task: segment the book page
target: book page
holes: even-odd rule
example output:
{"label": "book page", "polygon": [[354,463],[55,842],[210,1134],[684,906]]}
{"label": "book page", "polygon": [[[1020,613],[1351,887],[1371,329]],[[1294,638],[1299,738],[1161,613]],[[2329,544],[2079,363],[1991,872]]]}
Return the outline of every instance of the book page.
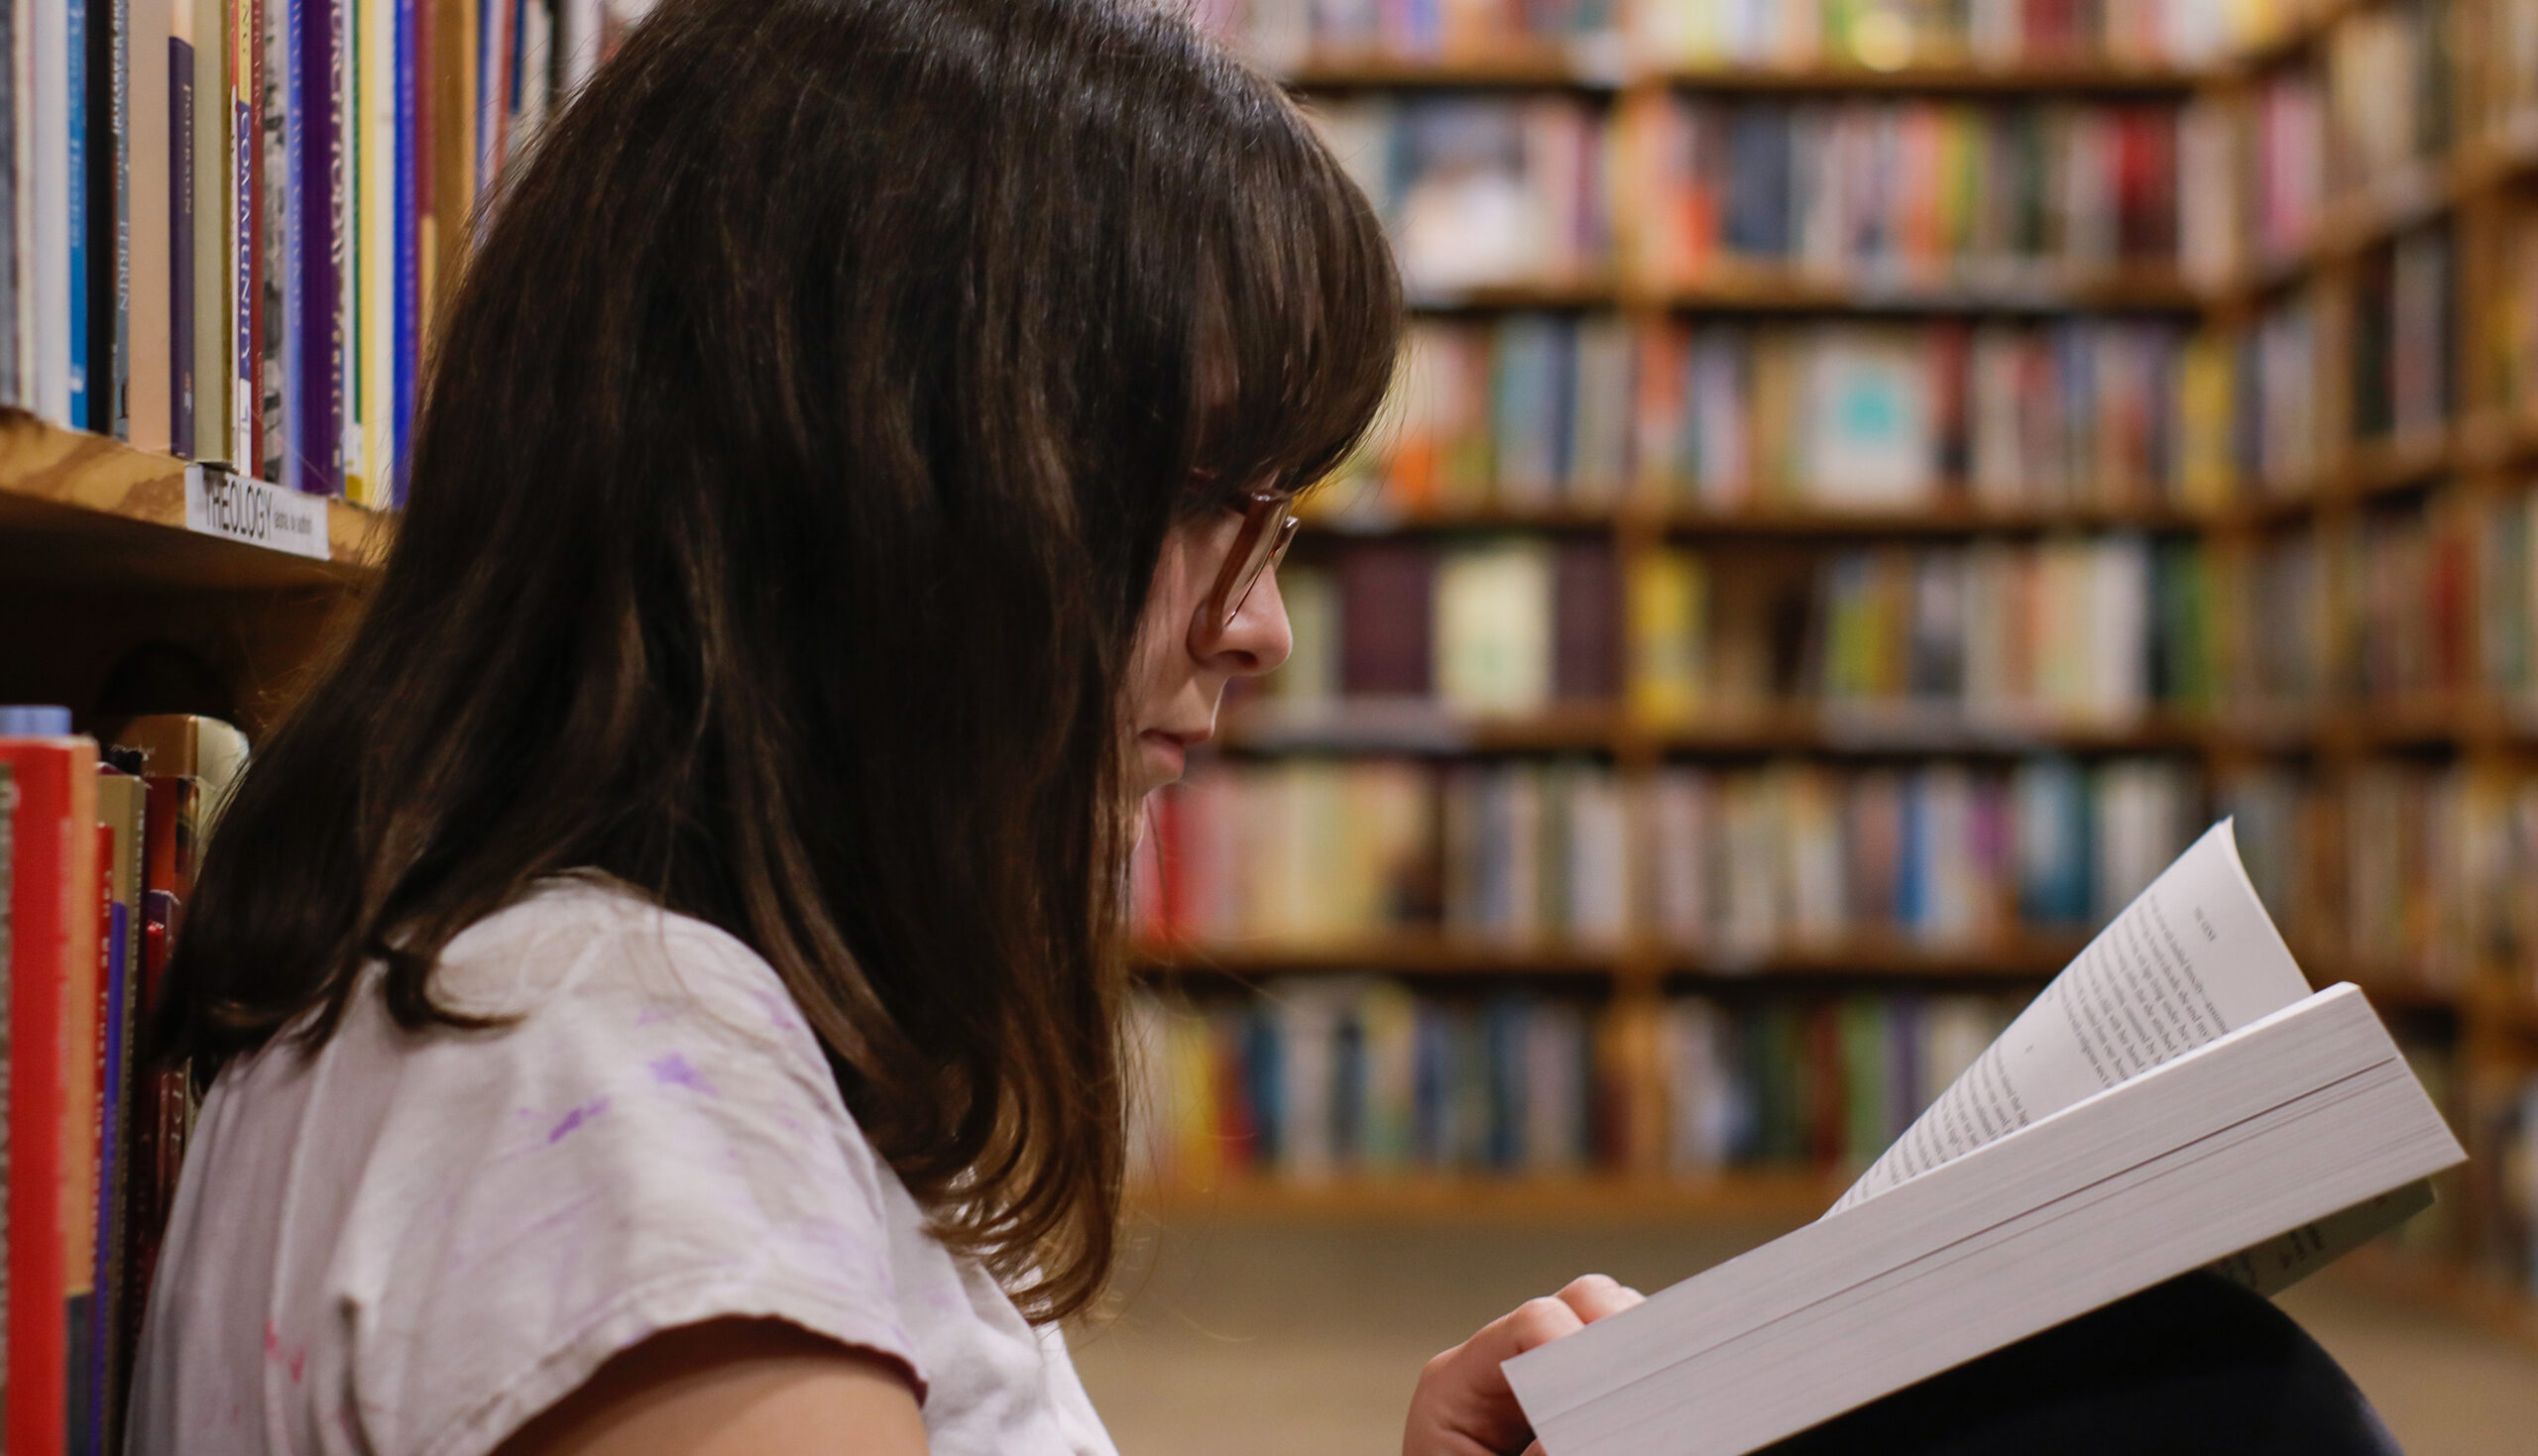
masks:
{"label": "book page", "polygon": [[2213,1263],[2206,1267],[2261,1295],[2271,1296],[2371,1239],[2432,1206],[2436,1198],[2429,1179],[2418,1179]]}
{"label": "book page", "polygon": [[2307,996],[2309,988],[2244,871],[2229,821],[2208,831],[2100,934],[1834,1205],[1835,1213]]}

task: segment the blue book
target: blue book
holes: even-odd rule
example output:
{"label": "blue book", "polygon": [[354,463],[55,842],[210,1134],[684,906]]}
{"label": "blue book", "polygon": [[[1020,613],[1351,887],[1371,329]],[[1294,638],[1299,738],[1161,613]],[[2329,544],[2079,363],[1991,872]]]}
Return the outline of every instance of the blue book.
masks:
{"label": "blue book", "polygon": [[95,408],[97,428],[122,439],[130,439],[129,396],[130,353],[130,98],[129,12],[126,0],[99,0],[94,22],[104,28],[100,49],[107,63],[106,136],[90,140],[105,147],[97,171],[103,242],[109,246],[99,302],[106,310],[107,348],[104,358],[91,363],[101,374],[102,398]]}
{"label": "blue book", "polygon": [[395,180],[396,194],[393,204],[392,346],[390,457],[386,495],[392,506],[403,507],[405,500],[405,463],[410,435],[417,361],[419,279],[416,159],[417,81],[414,40],[416,20],[414,0],[396,0],[393,49],[396,97]]}
{"label": "blue book", "polygon": [[[109,908],[104,1024],[102,1028],[103,1086],[110,1098],[100,1118],[96,1229],[93,1276],[97,1312],[89,1330],[87,1407],[73,1412],[74,1444],[83,1451],[105,1456],[112,1343],[116,1334],[113,1293],[120,1281],[122,1257],[122,1116],[128,1086],[127,1058],[136,946],[132,907],[118,898]],[[115,853],[126,856],[119,841]]]}
{"label": "blue book", "polygon": [[1411,1159],[1416,1166],[1449,1166],[1452,1160],[1452,1111],[1454,1051],[1447,1012],[1433,1002],[1423,1000],[1417,1011]]}
{"label": "blue book", "polygon": [[1368,1163],[1368,1079],[1364,1027],[1356,1006],[1352,1005],[1338,1018],[1334,1043],[1333,1083],[1331,1101],[1331,1146],[1336,1164],[1344,1168],[1362,1168]]}
{"label": "blue book", "polygon": [[1925,806],[1926,783],[1922,776],[1916,775],[1905,783],[1902,795],[1902,825],[1894,917],[1898,926],[1908,933],[1922,929],[1930,911],[1929,860],[1928,846],[1929,819]]}
{"label": "blue book", "polygon": [[1524,1050],[1525,1032],[1532,1008],[1521,995],[1510,994],[1492,998],[1485,1013],[1484,1035],[1488,1067],[1489,1107],[1488,1165],[1495,1170],[1512,1171],[1521,1166],[1526,1112]]}
{"label": "blue book", "polygon": [[1273,1018],[1254,1005],[1246,1019],[1247,1027],[1242,1071],[1256,1139],[1255,1157],[1259,1167],[1277,1167],[1286,1145],[1282,1112],[1286,1106],[1283,1050]]}
{"label": "blue book", "polygon": [[66,245],[69,327],[68,349],[69,425],[80,430],[93,427],[88,382],[90,309],[87,247],[87,29],[84,0],[61,0],[66,8],[67,82],[66,92],[68,189],[67,194]]}

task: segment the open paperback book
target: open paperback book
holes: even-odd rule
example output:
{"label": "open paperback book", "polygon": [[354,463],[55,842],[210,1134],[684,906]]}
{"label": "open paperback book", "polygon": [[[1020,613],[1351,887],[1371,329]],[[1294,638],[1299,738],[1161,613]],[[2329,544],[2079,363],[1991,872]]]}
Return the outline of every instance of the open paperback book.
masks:
{"label": "open paperback book", "polygon": [[1506,1365],[1507,1376],[1550,1456],[1737,1456],[2164,1280],[2206,1266],[2269,1294],[2430,1204],[2429,1176],[2466,1157],[2360,990],[2346,983],[2313,995],[2252,890],[2226,821],[2209,832],[2102,932],[1820,1220]]}

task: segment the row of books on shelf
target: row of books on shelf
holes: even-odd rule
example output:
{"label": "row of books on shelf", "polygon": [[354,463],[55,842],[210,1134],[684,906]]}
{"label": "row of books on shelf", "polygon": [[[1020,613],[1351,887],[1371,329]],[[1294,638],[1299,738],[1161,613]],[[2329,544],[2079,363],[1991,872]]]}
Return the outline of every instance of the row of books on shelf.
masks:
{"label": "row of books on shelf", "polygon": [[2402,210],[2439,198],[2442,164],[2464,138],[2445,38],[2461,11],[2443,0],[2361,8],[2338,29],[2324,73],[2300,66],[2269,72],[2254,85],[2243,108],[2213,134],[2209,180],[2215,183],[2216,237],[2246,248],[2250,262],[2271,266],[2297,260],[2316,244],[2338,209]]}
{"label": "row of books on shelf", "polygon": [[1638,267],[1646,278],[1692,286],[1757,268],[1903,291],[2046,288],[2127,265],[2177,271],[2201,223],[2191,209],[2204,192],[2180,164],[2180,130],[2190,112],[2174,104],[2001,101],[1711,99],[1671,96],[1624,112],[1621,180],[1646,223],[1635,239]]}
{"label": "row of books on shelf", "polygon": [[1657,546],[1623,555],[1603,536],[1554,533],[1315,540],[1281,571],[1295,653],[1261,691],[1286,729],[1402,716],[1415,703],[1436,721],[1532,717],[1571,706],[1626,709],[1641,727],[1687,731],[1784,721],[1796,711],[1892,737],[1962,732],[2127,731],[2156,721],[2257,720],[2345,703],[2422,711],[2482,701],[2523,723],[2538,706],[2538,489],[2522,485],[2487,499],[2445,494],[2375,505],[2336,532],[2305,525],[2235,543],[2118,529],[1855,546],[1841,541]]}
{"label": "row of books on shelf", "polygon": [[2459,64],[2483,44],[2467,28],[2480,20],[2475,0],[2412,0],[2405,4],[2366,6],[2334,27],[2325,50],[2325,73],[2333,135],[2333,185],[2341,192],[2356,192],[2410,173],[2449,150],[2459,130]]}
{"label": "row of books on shelf", "polygon": [[445,260],[454,258],[472,211],[556,103],[595,65],[609,29],[600,0],[52,0],[24,7],[11,40],[7,123],[17,142],[0,160],[14,203],[0,214],[0,400],[62,423],[315,493],[386,505],[399,498],[398,462],[410,429],[422,341]]}
{"label": "row of books on shelf", "polygon": [[1637,721],[1668,728],[1746,721],[1791,704],[1936,726],[2131,728],[2155,708],[2201,714],[2215,701],[2211,550],[2191,538],[2150,538],[2124,531],[2048,538],[1807,550],[1666,548],[1634,556],[1627,581],[1627,686],[1619,678],[1615,555],[1598,539],[1348,540],[1281,571],[1296,651],[1265,691],[1291,713],[1337,711],[1352,700],[1426,700],[1447,716],[1528,716],[1559,703],[1609,703],[1625,693]]}
{"label": "row of books on shelf", "polygon": [[[1343,517],[1561,506],[1603,508],[1628,496],[1704,512],[1894,512],[1940,506],[2017,513],[2063,509],[2208,511],[2308,487],[2322,453],[2317,304],[2303,291],[2234,332],[2164,321],[2082,316],[2050,323],[1629,321],[1614,314],[1512,311],[1486,319],[1426,319],[1414,324],[1387,419],[1331,498]],[[2452,415],[2456,311],[2446,234],[2415,235],[2362,266],[2347,363],[2355,441],[2433,438]]]}
{"label": "row of books on shelf", "polygon": [[2503,1084],[2476,1090],[2474,1145],[2482,1154],[2468,1170],[2479,1194],[2472,1203],[2482,1215],[2477,1243],[2478,1258],[2484,1271],[2508,1288],[2529,1295],[2538,1295],[2538,1075],[2523,1070]]}
{"label": "row of books on shelf", "polygon": [[1637,275],[1655,284],[1697,289],[1789,279],[1866,295],[1983,290],[2048,303],[2056,288],[2134,267],[2172,280],[2208,230],[2198,207],[2227,174],[2198,177],[2181,161],[2180,131],[2190,113],[2174,104],[1997,101],[1698,99],[1675,97],[1615,109],[1596,99],[1565,94],[1368,93],[1317,99],[1311,110],[1386,222],[1414,297],[1500,286],[1570,284],[1607,278],[1614,261],[1616,193],[1629,196],[1638,220],[1630,248]]}
{"label": "row of books on shelf", "polygon": [[[1150,944],[1307,952],[1411,934],[1477,949],[1608,951],[1639,938],[1724,965],[1870,947],[1973,953],[2069,934],[2114,914],[2205,826],[2206,795],[2199,770],[2177,759],[2119,759],[2085,766],[2049,756],[1992,768],[1945,761],[1908,768],[1790,760],[1737,768],[1669,767],[1634,781],[1590,760],[1438,763],[1376,757],[1211,762],[1153,804],[1135,879],[1138,934]],[[2283,843],[2250,834],[2250,861],[2274,862]],[[2254,829],[2288,833],[2280,813]]]}
{"label": "row of books on shelf", "polygon": [[1636,558],[1630,580],[1630,696],[1636,717],[1664,727],[1729,721],[1789,701],[1898,723],[2130,727],[2156,708],[2197,711],[2211,703],[2208,551],[2199,541],[2113,534],[1789,553],[1670,548]]}
{"label": "row of books on shelf", "polygon": [[2213,700],[2207,548],[2197,540],[2124,533],[1823,550],[1666,548],[1634,557],[1626,583],[1629,681],[1622,683],[1617,560],[1609,542],[1502,535],[1450,541],[1343,541],[1283,568],[1281,582],[1296,645],[1286,667],[1264,690],[1291,715],[1338,711],[1350,702],[1424,700],[1448,717],[1527,716],[1565,703],[1608,705],[1624,695],[1639,720],[1661,728],[1747,719],[1792,702],[1933,724],[2131,727],[2156,707],[2199,711]]}
{"label": "row of books on shelf", "polygon": [[1405,286],[1417,298],[1497,286],[1575,284],[1608,278],[1612,260],[1612,190],[1605,105],[1562,93],[1503,95],[1378,93],[1318,100],[1309,109],[1335,153],[1372,202],[1392,239]]}
{"label": "row of books on shelf", "polygon": [[159,1070],[150,1012],[191,883],[201,833],[245,760],[245,739],[229,726],[198,718],[136,718],[111,735],[112,748],[70,733],[67,710],[0,708],[0,968],[6,972],[0,1048],[7,1157],[0,1169],[7,1214],[0,1241],[9,1309],[0,1347],[8,1397],[6,1446],[13,1453],[96,1453],[121,1449],[117,1428],[148,1284],[192,1119],[191,1091],[181,1070]]}
{"label": "row of books on shelf", "polygon": [[1233,1176],[1269,1176],[1301,1183],[1401,1175],[1554,1176],[1625,1171],[1706,1178],[1739,1169],[1856,1171],[1883,1150],[2008,1024],[2017,1003],[1971,995],[1674,997],[1660,1003],[1596,1003],[1514,990],[1483,996],[1419,994],[1396,980],[1366,977],[1281,978],[1246,998],[1138,997],[1131,1010],[1139,1115],[1132,1134],[1132,1177],[1156,1187],[1204,1188]]}
{"label": "row of books on shelf", "polygon": [[1608,704],[1619,694],[1619,566],[1610,541],[1510,535],[1442,543],[1408,539],[1346,541],[1281,567],[1280,585],[1292,626],[1294,652],[1266,690],[1282,703],[1299,708],[1335,704],[1343,699],[1430,700],[1449,714],[1523,715],[1562,703]]}
{"label": "row of books on shelf", "polygon": [[2236,697],[2253,705],[2312,708],[2339,696],[2357,704],[2456,710],[2477,699],[2500,707],[2521,723],[2538,701],[2538,490],[2520,484],[2486,500],[2447,495],[2375,507],[2360,514],[2349,532],[2325,539],[2306,529],[2270,536],[2212,576],[2213,620],[2234,638],[2209,649],[2231,665]]}
{"label": "row of books on shelf", "polygon": [[2459,337],[2451,240],[2447,230],[2432,228],[2411,232],[2359,261],[2353,306],[2354,331],[2349,358],[2352,437],[2363,440],[2420,438],[2444,428],[2453,410],[2453,365]]}
{"label": "row of books on shelf", "polygon": [[1440,5],[1401,0],[1202,0],[1201,13],[1265,63],[1291,70],[1366,58],[1452,63],[1551,46],[1573,53],[1589,74],[1610,74],[1601,58],[1617,50],[1639,63],[1703,71],[1732,67],[1860,67],[1890,70],[1909,65],[2050,66],[2092,62],[2124,66],[2182,66],[2207,62],[2229,40],[2242,7],[2215,0],[1452,0]]}
{"label": "row of books on shelf", "polygon": [[2526,891],[2538,878],[2538,779],[2456,767],[2382,761],[2356,766],[2331,807],[2342,819],[2342,855],[2323,864],[2331,923],[2359,962],[2422,985],[2457,989],[2497,967],[2522,994],[2538,993],[2538,918]]}
{"label": "row of books on shelf", "polygon": [[1653,323],[1637,333],[1617,317],[1513,312],[1488,320],[1424,320],[1413,327],[1394,414],[1351,482],[1394,512],[1609,504],[1627,492],[1711,512],[1776,510],[1899,510],[1950,504],[2010,510],[2219,504],[2232,482],[2232,356],[2220,336],[2165,322],[2086,318],[2046,325]]}
{"label": "row of books on shelf", "polygon": [[2215,336],[2160,322],[2079,319],[2047,325],[1837,324],[1771,326],[1672,323],[1651,329],[1642,344],[1640,469],[1667,494],[1711,512],[1778,508],[1898,510],[1956,503],[1998,509],[2215,504],[2228,493],[2229,357]]}
{"label": "row of books on shelf", "polygon": [[[2296,68],[2266,75],[2244,103],[1935,98],[1640,97],[1618,104],[1570,93],[1350,93],[1314,100],[1311,110],[1386,220],[1414,296],[1446,298],[1490,287],[1604,285],[1622,263],[1637,281],[1703,300],[1995,301],[2043,307],[2101,284],[2134,282],[2129,302],[2185,307],[2182,279],[2211,285],[2307,256],[2339,203],[2441,195],[2426,161],[2453,145],[2448,124],[2339,118],[2318,75]],[[2358,64],[2343,73],[2374,76],[2360,91],[2413,115],[2449,114]],[[2365,162],[2386,148],[2400,161]]]}
{"label": "row of books on shelf", "polygon": [[1889,71],[1914,65],[2052,66],[2091,62],[2119,66],[2191,66],[2213,59],[2230,39],[2234,7],[2212,0],[1922,0],[1918,3],[1883,3],[1879,0],[1646,0],[1635,9],[1635,41],[1671,62],[1692,68],[1850,65]]}

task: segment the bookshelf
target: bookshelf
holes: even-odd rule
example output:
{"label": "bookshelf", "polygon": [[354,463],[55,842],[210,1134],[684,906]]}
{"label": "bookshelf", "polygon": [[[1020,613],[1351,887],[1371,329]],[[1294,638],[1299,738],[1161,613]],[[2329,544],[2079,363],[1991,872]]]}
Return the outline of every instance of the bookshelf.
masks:
{"label": "bookshelf", "polygon": [[[1643,468],[1442,482],[1422,493],[1337,485],[1295,553],[1308,574],[1367,545],[1449,552],[1511,541],[1572,545],[1608,565],[1609,691],[1469,711],[1425,695],[1309,702],[1276,695],[1228,707],[1220,761],[1251,768],[1376,761],[1439,775],[1584,772],[1629,815],[1687,774],[1729,784],[1786,763],[1844,779],[1958,773],[1989,785],[2044,760],[2087,774],[2146,762],[2189,774],[2195,803],[2257,817],[2236,785],[2261,785],[2295,853],[2270,871],[2313,976],[2352,979],[2447,1053],[2478,1167],[2495,1166],[2538,1065],[2538,933],[2526,927],[2440,949],[2441,895],[2394,895],[2398,935],[2359,935],[2336,910],[2375,868],[2362,846],[2425,840],[2423,825],[2381,837],[2355,821],[2353,783],[2394,772],[2390,796],[2493,797],[2538,777],[2538,695],[2489,682],[2480,611],[2465,612],[2449,671],[2365,690],[2355,562],[2418,517],[2446,519],[2475,577],[2488,520],[2538,481],[2538,378],[2490,333],[2538,305],[2510,272],[2531,249],[2517,227],[2538,214],[2538,77],[2507,78],[2501,48],[2460,56],[2444,142],[2369,176],[2325,178],[2300,236],[2270,245],[2238,218],[2226,261],[2033,258],[1995,272],[1717,259],[1693,276],[1643,266],[1636,244],[1653,226],[1640,188],[1615,184],[1570,259],[1538,275],[1413,280],[1417,323],[1485,338],[1513,318],[1644,338],[1669,327],[1719,324],[1761,333],[1836,329],[2048,330],[2069,319],[2138,324],[2237,346],[2294,299],[2316,307],[2300,390],[2319,401],[2297,465],[2267,472],[2240,465],[2222,490],[2165,480],[2124,498],[2059,499],[2042,483],[1978,491],[1959,473],[1939,472],[1911,500],[1830,504],[1794,492],[1716,501]],[[1795,1220],[1819,1211],[1841,1182],[1812,1159],[1672,1172],[1659,1108],[1671,1095],[1653,1046],[1678,1004],[1859,1006],[1904,992],[1966,1011],[2026,995],[2077,949],[2076,931],[1994,914],[1973,931],[1907,935],[1876,924],[1759,942],[1659,936],[1639,922],[1597,939],[1455,929],[1433,902],[1422,918],[1292,940],[1252,935],[1150,940],[1138,954],[1147,984],[1221,1010],[1256,987],[1396,982],[1485,1007],[1494,996],[1542,997],[1579,1013],[1567,1054],[1599,1068],[1575,1111],[1599,1155],[1558,1171],[1345,1173],[1301,1181],[1243,1169],[1149,1185],[1144,1203],[1161,1217],[1402,1218],[1685,1217]],[[2121,538],[2186,542],[2211,558],[2216,581],[2314,542],[2317,670],[2306,684],[2266,666],[2290,651],[2282,635],[2209,627],[2215,688],[2190,704],[2148,699],[2107,715],[1989,715],[1831,704],[1807,687],[1674,721],[1637,706],[1628,584],[1662,552],[1818,563],[1840,553],[2033,546]],[[331,501],[323,560],[187,528],[184,462],[0,410],[0,616],[19,624],[0,656],[0,701],[67,701],[87,719],[107,703],[113,666],[153,643],[182,648],[251,732],[266,724],[394,530],[392,514]],[[1770,63],[1695,60],[1582,38],[1463,45],[1408,56],[1370,46],[1315,53],[1288,71],[1307,98],[1374,107],[1548,99],[1592,146],[1673,106],[1937,107],[1968,114],[2042,104],[2250,116],[2275,84],[2319,81],[2322,127],[2341,34],[2432,0],[2323,0],[2274,6],[2275,28],[2208,60],[1977,59],[1936,46],[1887,67],[1838,56]],[[2365,437],[2354,429],[2356,310],[2397,249],[2430,229],[2448,239],[2448,391],[2429,420]],[[2471,1185],[2435,1244],[2378,1256],[2389,1278],[2538,1329],[2538,1308],[2499,1270],[2526,1255],[2479,1234],[2511,1222],[2497,1187]],[[2498,33],[2518,0],[2450,0],[2464,34]],[[1636,391],[1622,434],[1639,454]]]}
{"label": "bookshelf", "polygon": [[0,410],[0,618],[15,627],[0,660],[0,702],[65,702],[86,722],[156,703],[214,713],[258,732],[283,706],[296,671],[319,649],[335,610],[357,592],[393,530],[393,518],[341,501],[325,504],[326,559],[256,544],[187,524],[186,462],[50,423],[19,410]]}
{"label": "bookshelf", "polygon": [[[1618,261],[1608,295],[1504,288],[1462,300],[1467,316],[1532,307],[1606,311],[1636,331],[1689,317],[1767,329],[1835,323],[2044,322],[2071,316],[2168,318],[2235,349],[2291,301],[2315,308],[2303,356],[2284,384],[2317,399],[2292,465],[2247,450],[2222,486],[2122,501],[1982,500],[1950,481],[1911,504],[1854,508],[1784,500],[1719,505],[1661,491],[1643,473],[1579,502],[1533,481],[1442,501],[1361,500],[1315,522],[1330,541],[1597,536],[1627,571],[1669,546],[1743,553],[2136,535],[2192,541],[2242,597],[2207,629],[2214,688],[2202,702],[2071,723],[1843,712],[1801,699],[1667,725],[1632,711],[1629,667],[1615,704],[1475,716],[1398,704],[1261,704],[1230,721],[1226,753],[1253,762],[1367,754],[1451,763],[1593,755],[1636,801],[1669,769],[1798,761],[1871,765],[2158,758],[2191,766],[2212,809],[2255,810],[2239,785],[2269,789],[2279,857],[2265,883],[2314,977],[2359,982],[2412,1040],[2444,1058],[2452,1106],[2483,1171],[2538,1119],[2538,932],[2444,924],[2467,889],[2368,849],[2383,840],[2417,855],[2449,820],[2392,830],[2383,799],[2421,820],[2421,795],[2449,794],[2443,814],[2529,783],[2538,762],[2538,695],[2488,681],[2492,512],[2538,477],[2538,368],[2507,376],[2486,320],[2538,307],[2538,290],[2505,275],[2516,265],[2538,280],[2538,232],[2513,234],[2514,219],[2538,216],[2538,76],[2507,78],[2509,26],[2538,35],[2538,8],[2515,0],[2451,0],[2451,36],[2492,40],[2454,49],[2445,89],[2419,102],[2453,118],[2413,155],[2365,175],[2321,142],[2314,218],[2294,241],[2268,240],[2234,195],[2223,257],[2030,271],[2011,282],[1770,267],[1718,268],[1688,282],[1629,266],[1648,201],[1620,187],[1612,201]],[[2182,107],[2246,129],[2269,86],[2314,84],[2323,136],[2367,28],[2398,29],[2429,0],[2297,0],[2243,8],[2262,29],[2202,61],[2096,62],[2056,56],[1990,64],[1942,56],[1880,68],[1845,59],[1705,63],[1637,56],[1632,68],[1421,60],[1414,76],[1373,65],[1294,70],[1300,93],[1416,85],[1424,94],[1568,87],[1606,96],[1619,119],[1686,95],[1721,104],[2102,102]],[[1690,990],[1842,995],[1879,982],[2030,986],[2068,957],[2075,939],[2019,932],[1944,947],[1874,934],[1719,956],[1636,934],[1598,953],[1400,930],[1300,951],[1246,941],[1156,946],[1147,958],[1158,977],[1257,984],[1315,974],[1593,985],[1602,1005],[1650,1007]],[[2364,1273],[2527,1334],[2538,1328],[2528,1245],[2486,1175],[2402,1248],[2374,1250]],[[2366,301],[2386,307],[2393,254],[2427,235],[2448,251],[2435,339],[2448,387],[2402,427],[2363,429],[2352,362]],[[1524,1178],[1559,1217],[1613,1200],[1699,1215],[1719,1187],[1796,1189],[1788,1217],[1819,1207],[1825,1176],[1757,1169],[1673,1178],[1625,1136],[1604,1146],[1626,1166],[1587,1191],[1559,1178]],[[2374,556],[2461,548],[2402,587],[2456,570],[2443,666],[2367,674],[2407,611],[2373,618],[2364,576]],[[1395,1216],[1427,1194],[1380,1195],[1384,1178],[1288,1186],[1258,1172],[1222,1174],[1221,1193],[1165,1184],[1151,1197],[1172,1215]],[[2250,625],[2251,582],[2287,559],[2309,576],[2295,598],[2315,625],[2285,634]],[[2477,843],[2526,873],[2538,818],[2477,831]],[[1651,1066],[1623,1056],[1621,1097],[1660,1097]],[[2374,912],[2401,924],[2394,936],[2354,923]],[[2250,187],[2244,155],[2232,162],[2230,191]],[[2319,659],[2299,672],[2279,666],[2306,647]],[[2538,361],[2538,321],[2515,346]]]}

